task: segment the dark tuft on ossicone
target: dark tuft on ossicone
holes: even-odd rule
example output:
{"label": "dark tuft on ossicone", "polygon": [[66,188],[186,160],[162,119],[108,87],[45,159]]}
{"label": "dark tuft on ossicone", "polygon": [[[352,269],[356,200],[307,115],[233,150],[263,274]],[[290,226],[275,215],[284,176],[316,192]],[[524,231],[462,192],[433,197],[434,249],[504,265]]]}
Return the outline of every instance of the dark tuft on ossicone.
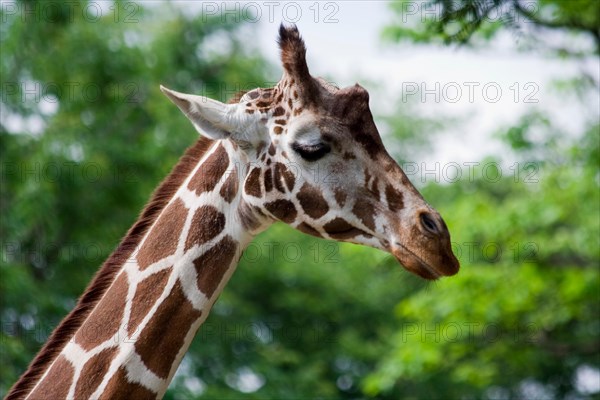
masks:
{"label": "dark tuft on ossicone", "polygon": [[286,73],[297,82],[298,88],[300,92],[300,96],[304,101],[309,102],[313,100],[317,94],[317,90],[313,79],[310,74],[306,61],[306,48],[304,42],[299,33],[298,28],[294,24],[287,26],[282,23],[280,26],[278,43],[281,51],[281,59],[283,67]]}
{"label": "dark tuft on ossicone", "polygon": [[288,52],[290,50],[295,50],[300,53],[305,54],[306,50],[304,43],[301,37],[297,27],[295,24],[290,25],[286,26],[282,23],[279,29],[279,36],[278,43],[282,53]]}

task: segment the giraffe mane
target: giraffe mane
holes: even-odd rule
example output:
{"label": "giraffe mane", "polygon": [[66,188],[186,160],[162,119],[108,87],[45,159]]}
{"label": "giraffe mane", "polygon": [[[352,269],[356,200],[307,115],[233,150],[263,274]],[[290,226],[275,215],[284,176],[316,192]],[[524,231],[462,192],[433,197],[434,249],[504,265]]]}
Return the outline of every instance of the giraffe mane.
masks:
{"label": "giraffe mane", "polygon": [[155,220],[196,165],[206,151],[210,148],[214,141],[201,137],[196,143],[188,148],[183,156],[168,175],[154,192],[138,219],[122,240],[116,250],[109,256],[79,299],[75,308],[67,315],[53,332],[49,339],[21,377],[14,385],[7,396],[6,400],[18,399],[26,396],[33,388],[39,379],[90,314],[112,283],[117,274],[135,249]]}
{"label": "giraffe mane", "polygon": [[246,90],[240,90],[232,96],[232,98],[228,100],[227,104],[232,104],[239,103],[239,102],[244,95],[249,91]]}

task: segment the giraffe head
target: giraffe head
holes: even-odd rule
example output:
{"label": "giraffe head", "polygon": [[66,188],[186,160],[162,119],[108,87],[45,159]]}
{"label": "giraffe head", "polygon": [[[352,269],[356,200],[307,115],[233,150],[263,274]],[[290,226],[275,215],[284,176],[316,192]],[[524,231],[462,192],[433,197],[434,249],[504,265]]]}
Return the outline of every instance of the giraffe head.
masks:
{"label": "giraffe head", "polygon": [[238,208],[239,216],[249,229],[267,225],[274,220],[280,220],[303,232],[319,237],[367,245],[390,252],[408,270],[426,279],[435,279],[458,272],[459,264],[451,249],[449,232],[441,216],[422,197],[384,147],[369,108],[369,96],[366,90],[357,84],[351,87],[340,89],[322,79],[311,77],[305,58],[306,49],[296,27],[285,27],[281,25],[279,41],[284,72],[282,79],[272,88],[261,88],[248,91],[235,103],[225,104],[205,97],[180,93],[161,87],[163,91],[187,116],[200,134],[214,140],[231,141],[244,165],[240,176],[242,188]]}

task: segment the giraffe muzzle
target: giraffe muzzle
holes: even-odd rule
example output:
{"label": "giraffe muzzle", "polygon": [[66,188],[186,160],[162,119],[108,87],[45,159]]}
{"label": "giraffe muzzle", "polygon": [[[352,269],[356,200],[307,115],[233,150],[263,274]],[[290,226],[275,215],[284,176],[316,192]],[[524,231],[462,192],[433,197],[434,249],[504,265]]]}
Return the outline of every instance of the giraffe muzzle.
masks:
{"label": "giraffe muzzle", "polygon": [[460,270],[460,265],[452,250],[449,232],[446,225],[440,215],[434,210],[429,207],[416,213],[413,227],[409,236],[401,235],[393,244],[390,251],[395,257],[408,271],[428,280],[435,280],[445,276],[455,275]]}
{"label": "giraffe muzzle", "polygon": [[432,267],[420,257],[403,245],[396,241],[395,248],[391,251],[394,256],[406,270],[419,276],[427,280],[437,280],[444,275]]}

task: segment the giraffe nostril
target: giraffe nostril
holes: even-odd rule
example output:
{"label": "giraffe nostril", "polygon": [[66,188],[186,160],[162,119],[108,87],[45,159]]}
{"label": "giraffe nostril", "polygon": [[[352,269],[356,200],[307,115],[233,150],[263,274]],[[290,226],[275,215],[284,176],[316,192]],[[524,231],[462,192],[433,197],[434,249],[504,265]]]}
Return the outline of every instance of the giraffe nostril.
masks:
{"label": "giraffe nostril", "polygon": [[432,234],[436,235],[440,233],[440,230],[434,219],[434,217],[430,214],[426,212],[424,212],[419,215],[421,226],[428,232]]}

